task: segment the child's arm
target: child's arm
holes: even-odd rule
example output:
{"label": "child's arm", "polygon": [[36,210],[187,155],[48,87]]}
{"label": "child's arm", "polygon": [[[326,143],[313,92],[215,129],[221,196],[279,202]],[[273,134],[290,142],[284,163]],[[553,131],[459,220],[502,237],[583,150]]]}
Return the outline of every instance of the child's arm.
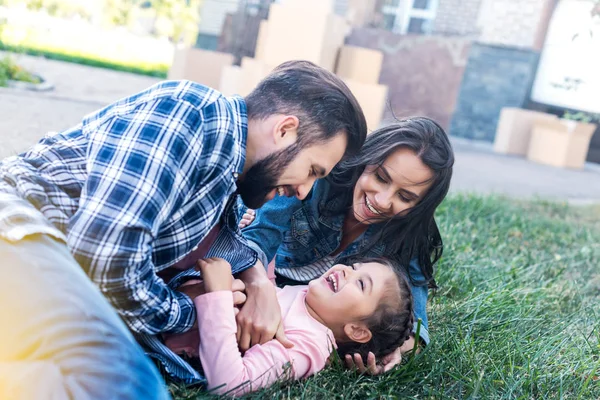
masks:
{"label": "child's arm", "polygon": [[255,345],[242,356],[238,348],[236,337],[237,328],[232,304],[233,300],[232,293],[226,290],[231,271],[227,277],[227,264],[225,260],[212,259],[200,262],[207,294],[197,297],[194,301],[197,310],[200,339],[199,353],[209,388],[220,394],[226,393],[239,395],[270,385],[280,378],[298,379],[316,372],[324,367],[326,358],[318,344],[304,332],[293,330],[286,331],[290,340],[294,341],[295,346],[288,350],[276,340],[272,340],[263,345]]}

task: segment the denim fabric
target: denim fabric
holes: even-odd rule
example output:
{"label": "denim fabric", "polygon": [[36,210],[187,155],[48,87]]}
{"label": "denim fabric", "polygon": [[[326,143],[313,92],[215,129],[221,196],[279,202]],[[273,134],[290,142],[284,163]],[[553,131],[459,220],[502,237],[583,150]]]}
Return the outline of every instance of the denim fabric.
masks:
{"label": "denim fabric", "polygon": [[156,368],[143,352],[114,310],[77,264],[66,245],[44,234],[33,234],[16,241],[0,239],[0,399],[166,399],[170,397]]}
{"label": "denim fabric", "polygon": [[[310,194],[303,202],[294,197],[278,196],[256,211],[256,218],[242,233],[249,241],[249,245],[256,250],[265,267],[275,257],[276,269],[291,268],[308,265],[334,252],[341,244],[344,215],[329,215],[331,211],[338,207],[341,199],[328,200],[329,184],[326,180],[322,179],[317,181]],[[371,249],[367,249],[373,236],[380,229],[380,225],[370,225],[367,231],[352,243],[338,255],[337,259],[349,256],[359,255],[367,257],[387,256],[385,244],[379,243]],[[411,285],[414,301],[415,319],[421,318],[422,322],[420,337],[426,344],[430,343],[426,310],[428,291],[427,286]],[[424,283],[425,279],[419,267],[417,259],[413,257],[408,268],[412,278],[417,284]]]}

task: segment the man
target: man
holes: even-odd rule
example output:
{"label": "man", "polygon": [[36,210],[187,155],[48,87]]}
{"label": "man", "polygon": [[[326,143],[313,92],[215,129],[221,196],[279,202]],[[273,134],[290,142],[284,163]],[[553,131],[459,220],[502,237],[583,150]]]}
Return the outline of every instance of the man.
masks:
{"label": "man", "polygon": [[[142,356],[139,348],[99,294],[74,267],[79,264],[133,332],[140,334],[178,333],[189,330],[194,323],[193,288],[186,294],[171,290],[157,273],[183,261],[216,229],[215,246],[233,250],[226,252],[235,271],[240,271],[247,288],[247,314],[255,314],[253,297],[267,276],[255,253],[244,245],[234,214],[236,192],[249,207],[255,208],[277,195],[306,197],[316,179],[327,175],[346,152],[355,153],[364,143],[367,123],[355,98],[339,78],[307,61],[282,63],[246,98],[225,98],[216,91],[191,82],[164,82],[85,117],[76,127],[45,138],[23,155],[6,159],[0,165],[0,256],[6,255],[0,268],[0,324],[9,329],[0,339],[0,363],[8,372],[17,361],[25,369],[0,381],[0,398],[4,387],[12,394],[35,397],[41,392],[80,398],[154,398],[164,396],[156,372]],[[41,390],[34,393],[28,378],[38,375],[40,361],[52,367]],[[75,259],[65,252],[64,240]]]}

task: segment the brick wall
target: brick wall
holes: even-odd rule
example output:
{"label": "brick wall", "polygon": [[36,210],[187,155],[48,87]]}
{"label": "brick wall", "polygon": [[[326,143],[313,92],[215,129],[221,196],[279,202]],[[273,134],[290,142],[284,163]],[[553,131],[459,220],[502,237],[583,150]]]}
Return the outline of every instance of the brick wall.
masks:
{"label": "brick wall", "polygon": [[479,30],[477,23],[481,4],[483,0],[439,0],[438,7],[433,25],[433,33],[441,35],[477,37]]}
{"label": "brick wall", "polygon": [[433,28],[433,34],[470,37],[482,43],[497,45],[512,46],[522,48],[532,48],[535,44],[538,26],[545,13],[545,4],[554,0],[439,0],[436,16]]}
{"label": "brick wall", "polygon": [[531,48],[535,47],[538,27],[545,13],[545,7],[547,2],[552,0],[483,0],[481,6],[478,22],[480,31],[479,42],[496,45],[511,46],[522,48]]}

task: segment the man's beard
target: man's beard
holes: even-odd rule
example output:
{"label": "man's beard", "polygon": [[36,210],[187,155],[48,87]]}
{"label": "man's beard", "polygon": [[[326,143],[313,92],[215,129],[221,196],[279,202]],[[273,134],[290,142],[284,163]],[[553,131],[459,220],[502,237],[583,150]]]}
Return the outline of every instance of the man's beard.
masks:
{"label": "man's beard", "polygon": [[267,200],[267,195],[276,188],[278,180],[289,165],[296,157],[301,149],[296,143],[292,145],[269,156],[259,161],[248,170],[242,179],[237,182],[238,193],[247,207],[254,209],[260,208]]}

